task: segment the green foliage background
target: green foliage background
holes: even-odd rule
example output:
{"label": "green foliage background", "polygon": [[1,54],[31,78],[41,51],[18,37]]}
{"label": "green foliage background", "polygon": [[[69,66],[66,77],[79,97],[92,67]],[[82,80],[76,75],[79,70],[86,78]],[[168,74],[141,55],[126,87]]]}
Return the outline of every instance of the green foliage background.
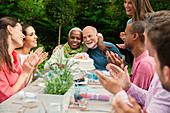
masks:
{"label": "green foliage background", "polygon": [[[76,10],[76,14],[66,13],[70,11],[68,11],[69,5],[73,5],[71,4],[66,4],[67,6],[58,5],[58,8],[55,13],[54,7],[46,7],[48,3],[49,0],[0,0],[0,18],[6,16],[10,16],[16,18],[22,22],[20,23],[25,23],[30,24],[35,28],[37,36],[38,36],[38,47],[42,45],[45,49],[45,51],[47,51],[51,54],[52,51],[58,43],[58,37],[59,31],[58,29],[59,25],[58,21],[62,21],[58,19],[58,15],[65,13],[67,16],[62,19],[65,20],[63,19],[69,20],[67,19],[71,20],[63,23],[61,30],[61,43],[63,44],[67,42],[68,36],[67,38],[68,33],[71,28],[76,26],[81,28],[82,30],[86,25],[91,25],[97,28],[98,32],[102,33],[104,37],[104,40],[107,41],[111,42],[114,44],[118,43],[122,43],[121,39],[119,37],[120,32],[125,30],[123,29],[125,29],[128,18],[126,14],[123,6],[124,0],[51,0],[49,1],[54,1],[56,3],[64,3],[66,1],[76,4],[73,8]],[[170,10],[170,4],[169,0],[149,0],[154,10],[154,11],[165,10]],[[132,62],[133,57],[132,57],[131,53],[126,50],[120,50],[122,54],[126,55],[126,60],[130,65]],[[43,63],[40,67],[42,69],[43,67]],[[54,4],[52,5],[56,5],[58,4]],[[53,14],[49,13],[52,12]]]}

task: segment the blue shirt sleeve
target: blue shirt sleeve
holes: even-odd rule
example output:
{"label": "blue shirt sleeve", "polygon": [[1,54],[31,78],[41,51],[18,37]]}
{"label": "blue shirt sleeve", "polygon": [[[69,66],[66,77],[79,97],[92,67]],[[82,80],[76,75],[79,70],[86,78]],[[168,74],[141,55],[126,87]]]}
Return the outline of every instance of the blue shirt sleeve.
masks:
{"label": "blue shirt sleeve", "polygon": [[105,42],[103,41],[104,44],[108,46],[112,46],[113,47],[108,49],[110,50],[114,53],[117,53],[120,58],[122,58],[122,55],[117,47],[113,44],[109,42]]}
{"label": "blue shirt sleeve", "polygon": [[[113,44],[109,42],[104,42],[105,45],[111,46],[113,47],[108,49],[110,50],[114,53],[117,53],[120,58],[122,59],[123,56],[122,55],[117,47]],[[128,64],[125,60],[125,64],[128,65]]]}
{"label": "blue shirt sleeve", "polygon": [[108,64],[106,55],[102,55],[102,54],[99,49],[98,47],[94,49],[88,49],[87,54],[88,52],[89,57],[93,59],[94,61],[94,65],[96,69],[105,70],[106,70],[106,65]]}
{"label": "blue shirt sleeve", "polygon": [[132,18],[127,21],[127,25],[126,26],[131,23],[133,22]]}
{"label": "blue shirt sleeve", "polygon": [[[98,47],[94,49],[90,49],[86,52],[90,55],[88,56],[94,60],[94,65],[96,69],[106,70],[106,65],[108,64],[107,59],[106,53],[105,55],[102,55],[102,54],[99,49]],[[108,49],[110,50],[114,53],[117,53],[120,58],[122,58],[122,55],[117,47],[113,44],[112,43],[103,41],[103,44],[110,46],[111,46],[113,47]]]}

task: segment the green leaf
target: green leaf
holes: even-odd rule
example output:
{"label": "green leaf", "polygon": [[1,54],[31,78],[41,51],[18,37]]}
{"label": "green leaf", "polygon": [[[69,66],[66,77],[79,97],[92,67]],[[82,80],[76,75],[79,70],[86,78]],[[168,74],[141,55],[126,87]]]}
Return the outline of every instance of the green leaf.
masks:
{"label": "green leaf", "polygon": [[5,6],[10,9],[10,8],[14,7],[14,5],[16,4],[12,3],[8,5]]}

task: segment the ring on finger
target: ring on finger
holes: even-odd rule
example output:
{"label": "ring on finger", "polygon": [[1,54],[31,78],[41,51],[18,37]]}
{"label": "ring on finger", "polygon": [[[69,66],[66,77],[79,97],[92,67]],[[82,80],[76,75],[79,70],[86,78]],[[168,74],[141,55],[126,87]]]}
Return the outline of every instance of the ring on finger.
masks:
{"label": "ring on finger", "polygon": [[32,66],[34,65],[32,62],[28,63]]}

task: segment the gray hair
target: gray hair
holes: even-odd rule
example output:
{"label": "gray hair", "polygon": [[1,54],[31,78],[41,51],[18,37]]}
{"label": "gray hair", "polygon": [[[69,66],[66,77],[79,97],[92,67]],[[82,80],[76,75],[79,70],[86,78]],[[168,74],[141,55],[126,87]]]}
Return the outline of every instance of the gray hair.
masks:
{"label": "gray hair", "polygon": [[98,33],[96,28],[94,26],[93,28],[95,35]]}
{"label": "gray hair", "polygon": [[69,39],[70,36],[72,31],[80,31],[82,34],[82,30],[79,28],[77,27],[72,28],[69,32],[68,37]]}
{"label": "gray hair", "polygon": [[88,28],[89,30],[89,28],[92,29],[95,35],[98,33],[96,28],[92,26],[86,26],[83,30]]}

